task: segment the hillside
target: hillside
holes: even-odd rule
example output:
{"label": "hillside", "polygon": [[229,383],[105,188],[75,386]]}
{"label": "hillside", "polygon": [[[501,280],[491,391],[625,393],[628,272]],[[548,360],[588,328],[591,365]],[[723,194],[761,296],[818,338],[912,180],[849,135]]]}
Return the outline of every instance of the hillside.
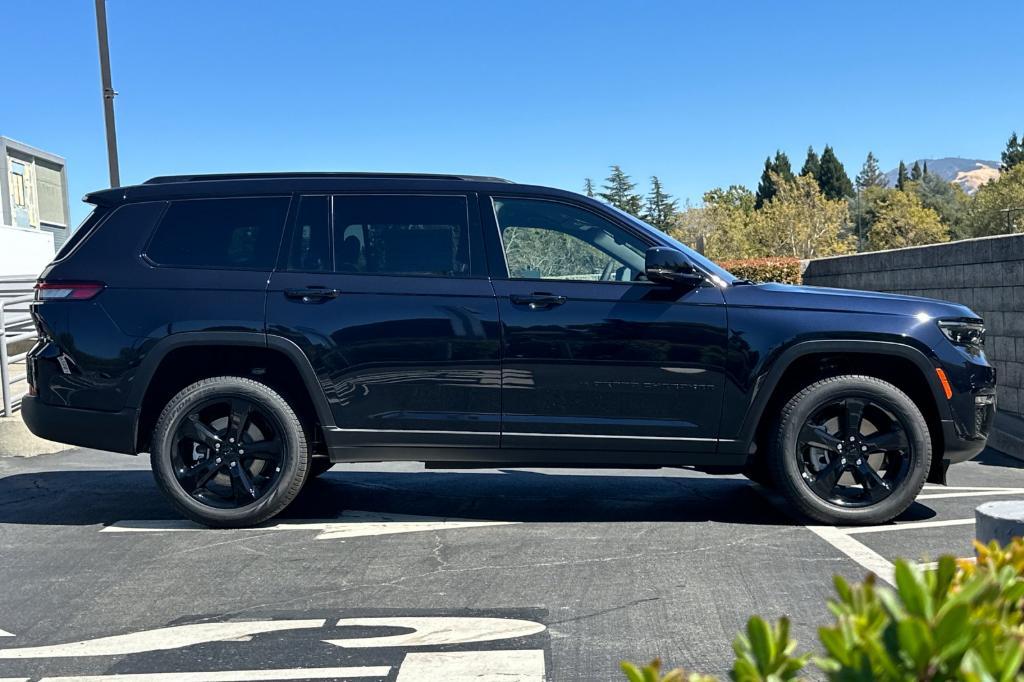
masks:
{"label": "hillside", "polygon": [[[972,194],[984,183],[999,177],[999,162],[979,159],[969,159],[957,157],[946,157],[938,159],[920,159],[916,161],[923,166],[927,162],[929,172],[961,186],[967,194]],[[885,174],[891,188],[895,186],[899,169],[894,169]],[[907,163],[908,172],[915,162],[913,160]]]}

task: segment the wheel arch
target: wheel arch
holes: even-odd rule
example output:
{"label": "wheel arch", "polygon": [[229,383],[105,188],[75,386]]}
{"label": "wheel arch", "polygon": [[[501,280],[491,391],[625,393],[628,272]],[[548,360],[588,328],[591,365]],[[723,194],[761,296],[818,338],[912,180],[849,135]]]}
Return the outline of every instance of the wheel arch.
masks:
{"label": "wheel arch", "polygon": [[935,372],[936,366],[921,350],[905,343],[871,340],[821,340],[797,343],[781,353],[767,373],[763,374],[756,386],[754,396],[736,440],[737,445],[752,458],[763,454],[774,416],[785,402],[801,388],[824,377],[850,373],[867,375],[889,381],[909,395],[920,408],[928,424],[933,446],[932,482],[939,482],[945,467],[941,466],[944,452],[944,438],[942,422],[951,419],[951,411]]}
{"label": "wheel arch", "polygon": [[[268,360],[280,370],[265,378],[266,383],[300,403],[297,407],[302,416],[326,428],[334,425],[333,415],[322,387],[309,360],[296,344],[283,337],[247,332],[182,332],[161,339],[146,353],[133,380],[133,389],[125,403],[137,413],[136,452],[146,451],[148,439],[164,402],[176,391],[195,380],[217,374],[200,368],[179,374],[174,371],[188,366],[190,360],[207,359],[237,350],[242,351],[227,366],[236,374],[248,363]],[[169,374],[174,377],[166,382]]]}

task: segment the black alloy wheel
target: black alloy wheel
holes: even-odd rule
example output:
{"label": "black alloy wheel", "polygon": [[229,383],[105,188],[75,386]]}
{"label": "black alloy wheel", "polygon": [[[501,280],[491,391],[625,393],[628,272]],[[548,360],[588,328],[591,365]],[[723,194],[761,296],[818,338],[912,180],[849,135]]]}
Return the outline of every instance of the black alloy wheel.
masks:
{"label": "black alloy wheel", "polygon": [[252,401],[241,397],[225,397],[208,400],[189,411],[178,425],[172,459],[178,483],[187,494],[206,505],[222,509],[240,508],[254,503],[272,490],[279,479],[287,452],[279,435],[282,429],[275,416]]}
{"label": "black alloy wheel", "polygon": [[157,484],[178,510],[186,517],[211,527],[243,527],[258,524],[278,514],[296,497],[310,474],[311,460],[305,429],[288,402],[268,385],[244,377],[224,376],[201,380],[183,389],[168,402],[154,428],[151,451],[151,462]]}
{"label": "black alloy wheel", "polygon": [[932,458],[930,430],[920,408],[909,396],[894,385],[876,377],[861,375],[841,375],[818,380],[796,393],[782,408],[766,463],[773,482],[795,511],[815,521],[831,525],[887,523],[902,513],[913,503],[927,478]]}
{"label": "black alloy wheel", "polygon": [[798,438],[798,465],[802,478],[813,493],[825,501],[839,506],[858,507],[874,505],[888,497],[906,480],[913,451],[906,428],[895,414],[870,398],[844,397],[832,401],[816,410],[805,422]]}

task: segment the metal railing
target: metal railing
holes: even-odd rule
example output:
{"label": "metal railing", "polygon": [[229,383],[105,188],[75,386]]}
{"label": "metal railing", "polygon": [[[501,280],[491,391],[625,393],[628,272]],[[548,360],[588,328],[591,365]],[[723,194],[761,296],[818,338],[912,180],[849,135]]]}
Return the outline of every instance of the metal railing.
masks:
{"label": "metal railing", "polygon": [[34,298],[32,291],[35,281],[35,277],[0,277],[0,391],[2,391],[2,416],[9,417],[20,404],[21,399],[27,390],[27,385],[20,390],[14,388],[17,384],[25,382],[27,374],[26,366],[27,349],[11,355],[10,346],[14,344],[24,345],[37,338],[37,332],[28,310],[28,305]]}

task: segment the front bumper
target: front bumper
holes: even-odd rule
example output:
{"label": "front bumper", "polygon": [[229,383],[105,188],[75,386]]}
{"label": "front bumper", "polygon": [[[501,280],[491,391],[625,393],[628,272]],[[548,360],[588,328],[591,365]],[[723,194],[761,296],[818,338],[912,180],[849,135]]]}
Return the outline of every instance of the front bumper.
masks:
{"label": "front bumper", "polygon": [[46,404],[34,396],[24,396],[21,409],[24,421],[31,432],[40,438],[82,447],[136,455],[135,443],[138,411],[130,408],[116,412],[81,409]]}

